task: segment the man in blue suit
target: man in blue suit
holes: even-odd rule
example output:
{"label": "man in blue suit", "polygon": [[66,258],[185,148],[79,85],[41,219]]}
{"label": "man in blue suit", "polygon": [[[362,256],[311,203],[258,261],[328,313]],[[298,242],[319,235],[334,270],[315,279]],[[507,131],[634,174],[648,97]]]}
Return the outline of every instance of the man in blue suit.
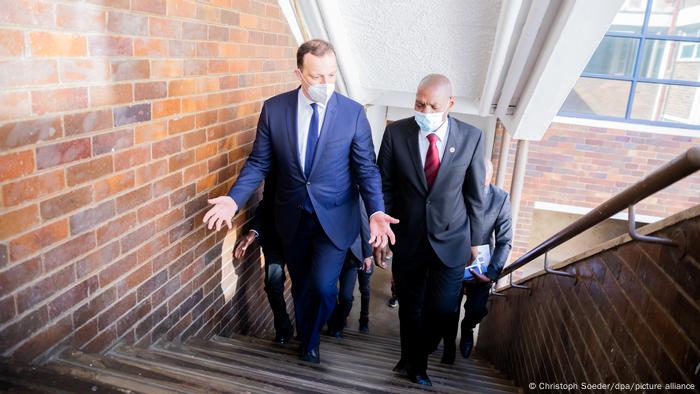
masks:
{"label": "man in blue suit", "polygon": [[228,194],[208,201],[214,205],[203,217],[209,229],[216,227],[217,232],[224,224],[231,228],[231,220],[240,206],[244,205],[273,167],[277,175],[275,197],[275,224],[283,243],[283,250],[292,282],[292,293],[295,304],[297,331],[301,340],[300,359],[320,363],[319,350],[320,330],[329,317],[335,305],[338,278],[347,250],[358,235],[360,226],[358,193],[362,198],[369,215],[370,243],[375,247],[385,246],[388,242],[394,243],[394,235],[389,225],[399,222],[385,214],[381,180],[376,163],[370,128],[362,105],[334,91],[337,68],[334,50],[329,43],[321,40],[310,40],[298,48],[296,74],[301,84],[300,88],[271,98],[264,103],[260,116],[253,150]]}

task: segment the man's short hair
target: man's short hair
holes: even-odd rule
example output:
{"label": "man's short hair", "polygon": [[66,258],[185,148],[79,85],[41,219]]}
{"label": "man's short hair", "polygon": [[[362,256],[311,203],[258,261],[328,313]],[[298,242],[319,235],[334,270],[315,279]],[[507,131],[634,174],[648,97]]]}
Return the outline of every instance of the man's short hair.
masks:
{"label": "man's short hair", "polygon": [[298,48],[296,57],[297,61],[297,67],[302,70],[304,56],[309,53],[313,55],[318,57],[331,53],[335,54],[333,46],[328,42],[323,40],[317,39],[313,39],[304,43]]}

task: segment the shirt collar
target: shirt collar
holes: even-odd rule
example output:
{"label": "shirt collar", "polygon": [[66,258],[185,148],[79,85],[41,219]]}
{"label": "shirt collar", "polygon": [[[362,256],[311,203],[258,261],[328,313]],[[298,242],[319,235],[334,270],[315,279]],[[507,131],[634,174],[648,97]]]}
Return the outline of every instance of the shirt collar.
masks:
{"label": "shirt collar", "polygon": [[446,120],[438,129],[433,132],[426,132],[420,129],[420,133],[422,138],[427,138],[428,134],[434,133],[437,135],[438,139],[440,142],[444,142],[447,133],[449,122],[449,115]]}
{"label": "shirt collar", "polygon": [[[298,90],[298,99],[303,108],[308,108],[314,102],[307,98],[303,91],[301,87]],[[316,103],[318,107],[319,110],[324,110],[325,108],[327,103]]]}

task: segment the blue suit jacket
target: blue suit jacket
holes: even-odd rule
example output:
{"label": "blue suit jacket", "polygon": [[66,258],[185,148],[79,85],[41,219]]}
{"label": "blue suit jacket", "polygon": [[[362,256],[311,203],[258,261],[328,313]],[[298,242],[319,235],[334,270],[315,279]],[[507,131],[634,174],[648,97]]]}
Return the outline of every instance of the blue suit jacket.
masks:
{"label": "blue suit jacket", "polygon": [[337,248],[348,249],[357,236],[360,228],[358,188],[369,214],[384,210],[384,204],[379,171],[376,165],[370,127],[362,105],[336,92],[331,97],[328,102],[309,178],[304,177],[298,153],[297,110],[298,93],[298,89],[271,98],[265,101],[260,115],[255,142],[251,153],[228,194],[239,206],[243,206],[274,166],[277,174],[275,197],[275,224],[284,243],[289,244],[297,230],[303,203],[308,193],[319,221],[326,234]]}

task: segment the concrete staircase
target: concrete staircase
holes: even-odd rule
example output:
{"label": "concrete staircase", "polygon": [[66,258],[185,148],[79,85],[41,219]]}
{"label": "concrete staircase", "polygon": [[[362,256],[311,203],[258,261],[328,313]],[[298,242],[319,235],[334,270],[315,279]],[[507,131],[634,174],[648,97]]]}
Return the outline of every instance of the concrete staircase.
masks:
{"label": "concrete staircase", "polygon": [[429,374],[435,386],[424,389],[395,374],[391,369],[399,357],[399,339],[347,332],[344,339],[322,337],[320,365],[305,363],[297,359],[297,344],[277,345],[268,340],[248,336],[214,337],[209,340],[191,338],[182,343],[160,342],[147,349],[120,345],[104,355],[92,355],[79,352],[66,352],[45,365],[36,367],[18,366],[4,362],[0,380],[0,390],[19,393],[32,392],[69,393],[100,392],[176,393],[415,393],[421,392],[448,393],[512,393],[521,391],[510,380],[477,355],[467,360],[458,357],[455,365],[449,366],[439,363],[440,351],[431,357]]}

